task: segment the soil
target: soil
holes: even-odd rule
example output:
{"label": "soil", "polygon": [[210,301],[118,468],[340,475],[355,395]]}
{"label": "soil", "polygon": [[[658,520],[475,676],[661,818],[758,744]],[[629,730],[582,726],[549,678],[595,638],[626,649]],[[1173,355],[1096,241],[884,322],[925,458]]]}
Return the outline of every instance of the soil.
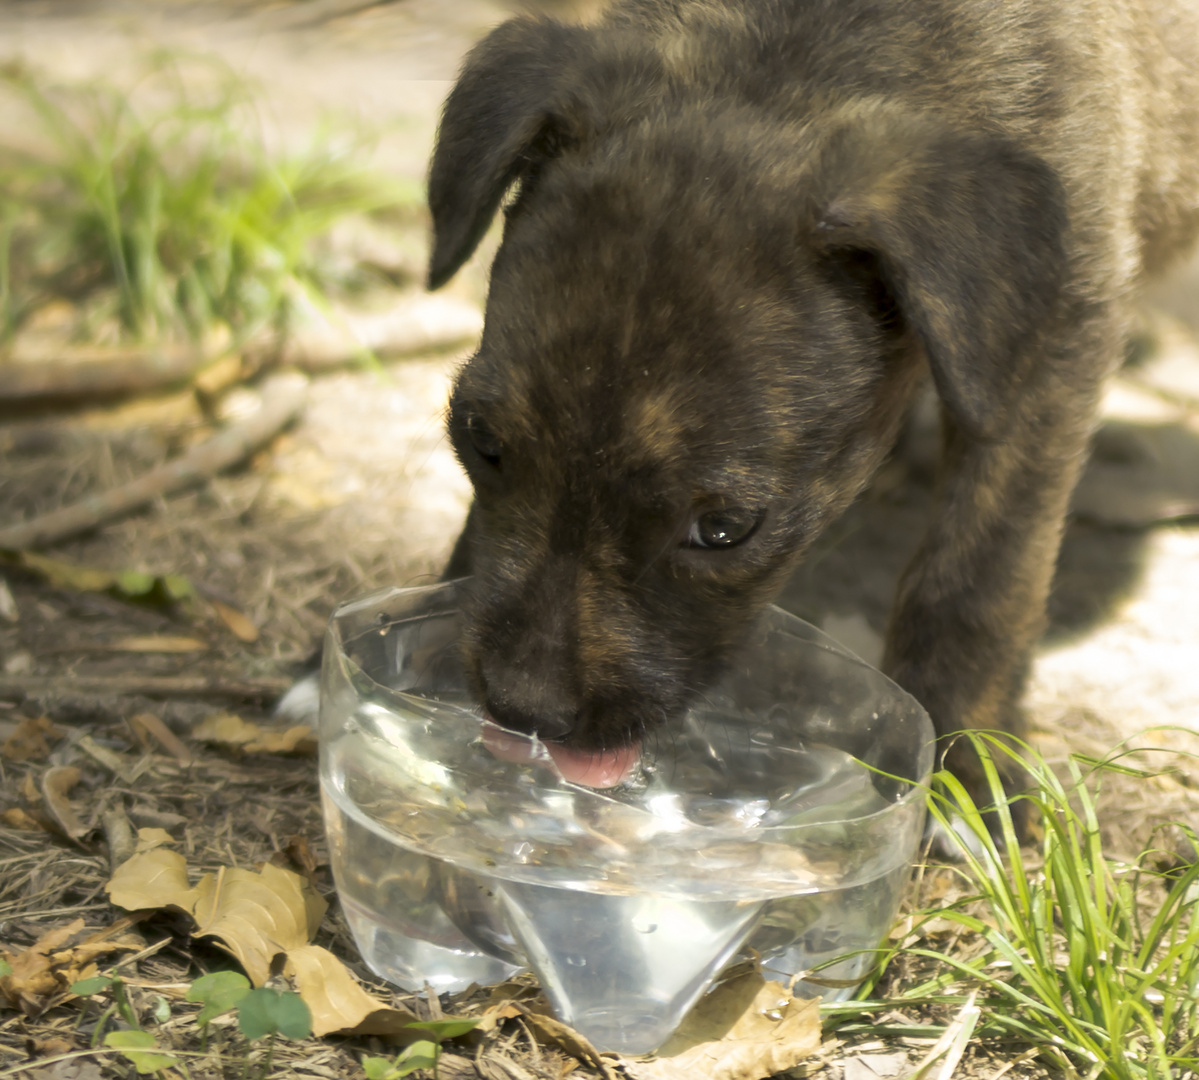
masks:
{"label": "soil", "polygon": [[[0,820],[0,943],[14,951],[75,916],[102,927],[116,914],[103,893],[113,847],[112,816],[171,831],[195,866],[254,865],[270,859],[305,871],[330,895],[313,758],[247,755],[190,740],[197,723],[222,710],[267,723],[276,692],[303,670],[337,601],[379,586],[432,580],[444,563],[468,504],[469,489],[446,444],[441,422],[448,382],[466,350],[412,356],[375,368],[350,367],[313,375],[302,420],[239,468],[56,546],[47,554],[76,566],[186,577],[197,596],[181,603],[137,602],[117,591],[85,591],[15,567],[0,567],[0,665],[0,744],[29,717],[48,716],[60,729],[51,753],[22,761],[0,754],[0,811],[28,810],[35,826]],[[1112,778],[1105,790],[1103,826],[1111,851],[1133,855],[1160,820],[1199,821],[1199,765],[1199,696],[1199,267],[1197,263],[1154,291],[1134,356],[1107,396],[1104,424],[1063,545],[1047,632],[1033,667],[1027,699],[1037,749],[1055,762],[1074,752],[1101,755],[1124,742],[1153,750],[1140,760],[1161,775]],[[216,54],[260,85],[273,138],[302,141],[328,116],[374,133],[379,167],[418,180],[423,174],[440,103],[466,47],[511,9],[492,0],[174,0],[170,2],[23,0],[0,5],[0,60],[19,57],[63,79],[117,76],[154,45]],[[212,419],[189,390],[151,398],[0,417],[0,526],[110,487],[169,458],[211,430]],[[894,583],[931,510],[931,426],[918,420],[893,462],[796,575],[781,602],[876,660]],[[65,1006],[33,1018],[0,1005],[0,1077],[20,1069],[42,1077],[118,1075],[111,1058],[90,1074],[39,1063],[50,1047],[84,1048],[75,1012]],[[565,1052],[539,1043],[523,1025],[509,1025],[449,1062],[441,1075],[493,1077],[600,1075]],[[276,1072],[325,1077],[357,1075],[363,1039],[280,1045]],[[885,1053],[918,1060],[921,1042],[858,1040],[827,1048],[810,1072],[835,1079],[866,1075],[857,1060]],[[135,966],[144,986],[177,985],[212,962],[198,947],[168,933],[170,944]],[[43,812],[35,783],[57,764],[82,768],[70,800],[83,822],[73,838]],[[1042,1075],[1015,1050],[975,1045],[957,1075]],[[196,755],[186,767],[136,735],[130,719],[146,712],[163,719]],[[362,969],[340,917],[331,913],[318,936],[383,997],[394,993]],[[449,289],[458,299],[481,306],[492,239]],[[129,783],[84,748],[84,735],[136,765]],[[195,638],[196,652],[162,652],[164,638]],[[163,937],[160,915],[140,929],[146,942]],[[426,1014],[439,1005],[395,995]],[[204,690],[168,680],[204,676]]]}

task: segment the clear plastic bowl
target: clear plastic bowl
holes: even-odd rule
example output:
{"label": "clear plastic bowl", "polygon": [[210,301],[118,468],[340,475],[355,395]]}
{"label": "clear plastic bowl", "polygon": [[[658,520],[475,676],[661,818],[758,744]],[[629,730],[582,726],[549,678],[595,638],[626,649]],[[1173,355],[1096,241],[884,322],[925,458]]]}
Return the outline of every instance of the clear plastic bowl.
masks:
{"label": "clear plastic bowl", "polygon": [[753,949],[767,975],[825,1000],[849,997],[872,964],[874,950],[892,922],[924,826],[923,790],[933,763],[933,726],[915,699],[815,628],[777,609],[770,610],[720,684],[689,714],[647,736],[639,765],[623,784],[604,791],[561,780],[542,744],[520,735],[530,762],[498,760],[484,742],[488,725],[468,692],[458,649],[460,582],[423,588],[386,590],[342,606],[333,616],[326,643],[321,693],[321,780],[332,865],[344,911],[363,957],[375,973],[407,989],[450,992],[501,980],[523,968],[534,971],[557,1014],[603,1049],[639,1054],[660,1046],[724,967]]}

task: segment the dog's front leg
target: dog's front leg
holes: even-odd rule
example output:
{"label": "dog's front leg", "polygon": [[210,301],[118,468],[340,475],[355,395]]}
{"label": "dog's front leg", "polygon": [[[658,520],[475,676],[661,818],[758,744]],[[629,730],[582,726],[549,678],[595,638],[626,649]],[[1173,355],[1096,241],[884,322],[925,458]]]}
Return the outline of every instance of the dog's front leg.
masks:
{"label": "dog's front leg", "polygon": [[[1084,455],[1095,391],[1079,396],[1032,394],[1015,420],[1011,434],[994,441],[972,440],[945,416],[944,469],[934,521],[901,581],[888,633],[884,669],[927,707],[940,737],[965,729],[1000,731],[1019,737],[1026,731],[1020,701],[1034,646],[1043,628],[1047,601],[1068,503]],[[949,742],[944,762],[963,782],[981,807],[992,803],[980,764],[967,739]],[[1009,789],[1018,788],[1013,763],[1000,754],[996,761]],[[1012,808],[1019,827],[1027,816],[1023,806]]]}

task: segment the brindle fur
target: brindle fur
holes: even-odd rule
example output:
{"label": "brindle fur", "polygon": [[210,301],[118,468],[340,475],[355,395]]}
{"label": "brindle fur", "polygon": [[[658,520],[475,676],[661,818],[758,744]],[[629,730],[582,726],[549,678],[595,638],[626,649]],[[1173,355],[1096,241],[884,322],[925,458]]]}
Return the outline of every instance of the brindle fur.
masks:
{"label": "brindle fur", "polygon": [[[1092,430],[1102,379],[1118,365],[1137,286],[1183,251],[1199,230],[1199,25],[1183,0],[623,0],[592,27],[521,17],[499,27],[472,52],[446,105],[428,187],[435,232],[429,284],[443,284],[472,252],[505,197],[506,229],[492,272],[482,345],[456,378],[449,429],[477,496],[448,572],[474,572],[464,649],[487,708],[502,722],[591,749],[615,747],[679,711],[710,683],[752,619],[769,603],[813,539],[862,489],[894,443],[915,387],[930,373],[944,404],[944,455],[936,517],[902,580],[887,638],[885,669],[925,704],[942,734],[967,727],[1022,732],[1019,701],[1031,650],[1040,632],[1065,511]],[[751,539],[723,551],[683,544],[696,513],[724,505],[765,510]],[[978,789],[978,763],[952,753],[950,764]]]}

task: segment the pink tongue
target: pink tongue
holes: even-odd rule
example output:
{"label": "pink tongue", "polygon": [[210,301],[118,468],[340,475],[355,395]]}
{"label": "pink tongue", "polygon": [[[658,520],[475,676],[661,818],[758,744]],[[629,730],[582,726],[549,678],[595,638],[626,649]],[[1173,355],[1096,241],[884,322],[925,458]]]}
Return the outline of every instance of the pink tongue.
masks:
{"label": "pink tongue", "polygon": [[[557,773],[568,782],[599,789],[611,788],[623,782],[630,774],[640,758],[641,746],[638,742],[614,751],[592,752],[578,750],[553,743],[543,743]],[[537,763],[534,744],[525,738],[510,734],[490,723],[485,723],[483,735],[484,746],[497,758],[504,761]]]}
{"label": "pink tongue", "polygon": [[585,752],[552,743],[545,744],[551,758],[564,780],[588,787],[602,789],[613,787],[623,782],[633,770],[640,758],[641,746],[639,742],[614,751],[600,752]]}

